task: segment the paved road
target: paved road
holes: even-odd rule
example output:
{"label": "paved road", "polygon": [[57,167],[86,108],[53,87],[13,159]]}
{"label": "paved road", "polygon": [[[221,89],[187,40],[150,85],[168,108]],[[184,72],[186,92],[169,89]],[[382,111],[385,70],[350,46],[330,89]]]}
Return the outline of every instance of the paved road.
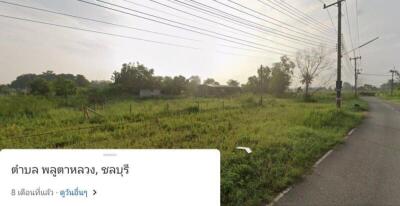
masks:
{"label": "paved road", "polygon": [[296,185],[283,197],[274,205],[282,206],[286,205],[301,206],[309,206],[314,205],[318,206],[333,205],[338,205],[342,206],[351,205],[363,206],[400,205],[400,105],[389,104],[375,98],[366,98],[370,105],[370,111],[366,119],[355,131],[344,144],[338,147],[324,160],[318,165],[310,175],[306,177],[304,181]]}

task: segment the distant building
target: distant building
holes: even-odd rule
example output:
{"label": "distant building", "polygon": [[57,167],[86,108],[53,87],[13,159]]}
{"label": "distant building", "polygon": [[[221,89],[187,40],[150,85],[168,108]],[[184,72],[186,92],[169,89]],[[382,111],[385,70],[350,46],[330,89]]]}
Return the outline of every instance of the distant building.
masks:
{"label": "distant building", "polygon": [[239,87],[224,85],[218,85],[204,84],[199,86],[197,94],[199,96],[227,96],[237,94],[241,92],[241,88]]}
{"label": "distant building", "polygon": [[140,97],[146,98],[147,97],[157,97],[161,96],[161,91],[157,89],[152,89],[154,90],[148,89],[141,89],[140,92]]}

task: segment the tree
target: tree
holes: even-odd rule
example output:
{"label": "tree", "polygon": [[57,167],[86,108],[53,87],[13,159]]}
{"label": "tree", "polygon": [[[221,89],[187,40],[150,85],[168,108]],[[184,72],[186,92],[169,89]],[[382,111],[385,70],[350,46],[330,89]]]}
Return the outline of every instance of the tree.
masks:
{"label": "tree", "polygon": [[269,83],[271,75],[271,70],[268,66],[264,66],[262,64],[258,70],[257,69],[258,77],[257,81],[258,87],[258,92],[263,93],[268,93],[269,89]]}
{"label": "tree", "polygon": [[86,87],[90,85],[90,83],[86,78],[85,76],[78,74],[77,76],[76,74],[75,81],[77,86],[80,87]]}
{"label": "tree", "polygon": [[327,69],[329,69],[330,65],[330,61],[327,56],[325,50],[325,48],[321,46],[321,47],[309,49],[310,50],[304,50],[297,53],[296,58],[296,64],[300,71],[301,82],[304,86],[305,84],[304,96],[306,99],[309,98],[309,89],[314,80],[318,77],[321,72]]}
{"label": "tree", "polygon": [[49,82],[47,80],[40,78],[38,78],[34,80],[30,83],[30,93],[36,95],[48,95],[50,92],[51,91]]}
{"label": "tree", "polygon": [[271,72],[271,70],[269,67],[261,65],[258,69],[257,72],[258,75],[257,76],[253,75],[254,76],[249,77],[247,82],[243,87],[245,91],[256,93],[267,93],[268,91],[269,84]]}
{"label": "tree", "polygon": [[125,92],[136,94],[139,94],[140,89],[152,89],[156,88],[154,76],[154,69],[149,69],[143,65],[139,63],[134,64],[133,62],[128,64],[123,64],[120,72],[115,71],[113,74],[112,79],[114,82],[114,84],[118,86]]}
{"label": "tree", "polygon": [[37,75],[35,74],[24,74],[17,77],[16,80],[12,81],[11,86],[12,88],[17,89],[28,89],[30,86],[31,82],[37,78]]}
{"label": "tree", "polygon": [[358,89],[361,91],[365,91],[369,92],[374,91],[378,91],[378,88],[376,86],[368,84],[365,84]]}
{"label": "tree", "polygon": [[231,79],[232,80],[228,80],[227,85],[230,86],[235,87],[239,87],[240,83],[238,81]]}
{"label": "tree", "polygon": [[74,82],[70,80],[68,80],[61,78],[59,78],[53,82],[54,86],[55,94],[58,96],[62,96],[67,97],[68,95],[72,95],[76,93],[76,86]]}
{"label": "tree", "polygon": [[220,85],[218,82],[211,78],[206,79],[203,83],[203,84],[210,85]]}
{"label": "tree", "polygon": [[282,56],[280,62],[273,64],[272,71],[271,70],[270,86],[269,86],[271,93],[277,96],[281,96],[288,88],[291,82],[291,78],[293,74],[293,69],[295,68],[295,64],[286,56]]}
{"label": "tree", "polygon": [[187,88],[188,82],[185,77],[181,76],[177,76],[173,78],[167,76],[167,77],[164,78],[162,84],[162,90],[164,94],[175,95],[180,95]]}
{"label": "tree", "polygon": [[353,86],[349,83],[348,82],[344,82],[342,88],[343,91],[348,91],[348,92],[353,90]]}
{"label": "tree", "polygon": [[201,83],[201,80],[199,76],[191,76],[188,80],[188,93],[194,95],[198,91],[198,87]]}
{"label": "tree", "polygon": [[53,81],[57,79],[58,75],[56,75],[53,71],[49,70],[46,71],[41,74],[37,76],[39,77],[50,82],[51,81]]}
{"label": "tree", "polygon": [[253,75],[254,76],[249,77],[247,83],[243,85],[242,86],[244,90],[245,91],[250,92],[254,92],[258,91],[259,87],[259,83],[257,82],[259,82],[257,76]]}

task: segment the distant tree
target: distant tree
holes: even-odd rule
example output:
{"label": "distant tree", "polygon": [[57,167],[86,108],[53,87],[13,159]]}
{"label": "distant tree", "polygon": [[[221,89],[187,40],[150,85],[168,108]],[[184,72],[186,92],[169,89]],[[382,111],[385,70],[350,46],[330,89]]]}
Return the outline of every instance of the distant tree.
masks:
{"label": "distant tree", "polygon": [[360,92],[361,91],[365,91],[369,92],[374,91],[378,91],[378,88],[376,86],[368,84],[364,84],[363,86],[359,87]]}
{"label": "distant tree", "polygon": [[60,79],[59,78],[72,81],[76,83],[76,79],[75,75],[71,74],[65,74],[64,73],[56,75],[56,79]]}
{"label": "distant tree", "polygon": [[269,91],[269,87],[271,76],[271,70],[268,66],[264,66],[262,64],[258,70],[257,69],[258,77],[258,92],[262,93],[266,93]]}
{"label": "distant tree", "polygon": [[244,90],[244,91],[251,92],[257,92],[259,89],[259,81],[257,77],[258,76],[251,76],[250,78],[249,76],[247,83],[243,85],[242,86]]}
{"label": "distant tree", "polygon": [[86,95],[87,99],[90,104],[104,104],[106,101],[106,91],[107,87],[92,87],[90,88],[89,88]]}
{"label": "distant tree", "polygon": [[231,79],[232,80],[228,80],[227,85],[230,86],[235,87],[239,87],[240,83],[238,81]]}
{"label": "distant tree", "polygon": [[90,83],[86,78],[85,76],[78,74],[77,76],[76,74],[75,81],[77,86],[80,87],[86,87],[90,85]]}
{"label": "distant tree", "polygon": [[158,85],[155,85],[154,73],[154,69],[149,69],[143,65],[139,63],[134,64],[133,62],[128,64],[123,64],[120,72],[115,71],[113,74],[112,79],[114,81],[114,85],[118,86],[125,92],[136,94],[138,94],[141,89],[153,89]]}
{"label": "distant tree", "polygon": [[315,79],[316,78],[317,78],[322,71],[327,70],[330,66],[330,61],[327,56],[326,53],[325,48],[321,46],[321,47],[309,49],[310,50],[304,50],[297,53],[296,60],[297,67],[299,68],[301,77],[301,83],[306,86],[305,87],[304,92],[304,97],[307,98],[310,96],[309,90],[311,85]]}
{"label": "distant tree", "polygon": [[191,76],[188,80],[188,86],[187,90],[189,94],[194,95],[198,90],[198,86],[201,85],[201,80],[199,76]]}
{"label": "distant tree", "polygon": [[30,93],[36,95],[47,95],[49,94],[51,90],[49,81],[46,80],[41,78],[38,78],[34,80],[30,83]]}
{"label": "distant tree", "polygon": [[186,89],[188,84],[188,80],[186,80],[186,78],[182,76],[177,76],[173,78],[169,77],[165,77],[163,80],[162,85],[162,91],[164,94],[175,95],[179,95],[183,93]]}
{"label": "distant tree", "polygon": [[11,86],[12,88],[17,89],[29,89],[31,82],[37,78],[37,75],[35,74],[24,74],[17,77],[16,80],[12,81]]}
{"label": "distant tree", "polygon": [[219,82],[218,82],[211,78],[206,79],[203,83],[203,84],[214,85],[220,85]]}
{"label": "distant tree", "polygon": [[10,85],[0,85],[0,94],[4,94],[7,95],[12,93],[14,89],[11,88]]}
{"label": "distant tree", "polygon": [[59,78],[53,82],[55,94],[58,96],[62,96],[67,97],[68,95],[72,95],[76,93],[76,87],[75,82],[61,78]]}
{"label": "distant tree", "polygon": [[344,81],[342,88],[343,91],[347,91],[348,92],[353,90],[353,85],[349,84],[351,83],[345,82]]}
{"label": "distant tree", "polygon": [[48,81],[53,81],[57,79],[57,75],[52,71],[50,70],[46,70],[48,71],[41,73],[43,74],[38,75],[38,77]]}
{"label": "distant tree", "polygon": [[[11,87],[15,89],[24,90],[26,90],[30,88],[33,81],[37,79],[41,79],[47,81],[48,83],[52,83],[56,81],[58,79],[70,80],[74,82],[77,86],[82,87],[86,87],[90,85],[90,82],[82,75],[64,74],[56,74],[52,71],[48,70],[49,71],[43,72],[44,73],[38,75],[34,74],[24,74],[19,76],[11,83]],[[35,84],[40,84],[41,80],[40,80]]]}
{"label": "distant tree", "polygon": [[295,64],[286,56],[282,56],[284,57],[281,57],[281,61],[277,63],[274,63],[272,68],[270,82],[270,86],[269,86],[271,93],[277,96],[280,96],[288,89],[291,82],[291,78],[293,74],[293,69],[295,68]]}
{"label": "distant tree", "polygon": [[107,87],[112,84],[112,82],[107,80],[94,80],[96,81],[91,81],[90,84],[91,87],[99,88],[103,88]]}

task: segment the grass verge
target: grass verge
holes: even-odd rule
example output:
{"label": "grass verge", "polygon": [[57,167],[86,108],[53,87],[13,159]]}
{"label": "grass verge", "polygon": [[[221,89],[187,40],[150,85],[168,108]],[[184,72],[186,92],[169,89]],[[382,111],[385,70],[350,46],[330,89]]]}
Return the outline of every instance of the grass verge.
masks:
{"label": "grass verge", "polygon": [[[342,141],[346,133],[361,121],[368,104],[358,99],[345,98],[342,110],[337,111],[333,102],[333,96],[316,97],[313,103],[305,103],[295,99],[278,99],[266,96],[263,107],[258,105],[258,96],[246,95],[233,98],[219,99],[210,98],[157,100],[123,100],[114,102],[98,112],[105,116],[92,116],[90,120],[85,120],[79,108],[60,107],[52,101],[41,98],[27,97],[0,97],[0,148],[218,148],[221,152],[221,205],[253,206],[271,201],[275,195],[301,178],[321,155]],[[252,147],[253,153],[247,154],[234,148],[238,146]],[[26,102],[17,104],[12,101]]]}

